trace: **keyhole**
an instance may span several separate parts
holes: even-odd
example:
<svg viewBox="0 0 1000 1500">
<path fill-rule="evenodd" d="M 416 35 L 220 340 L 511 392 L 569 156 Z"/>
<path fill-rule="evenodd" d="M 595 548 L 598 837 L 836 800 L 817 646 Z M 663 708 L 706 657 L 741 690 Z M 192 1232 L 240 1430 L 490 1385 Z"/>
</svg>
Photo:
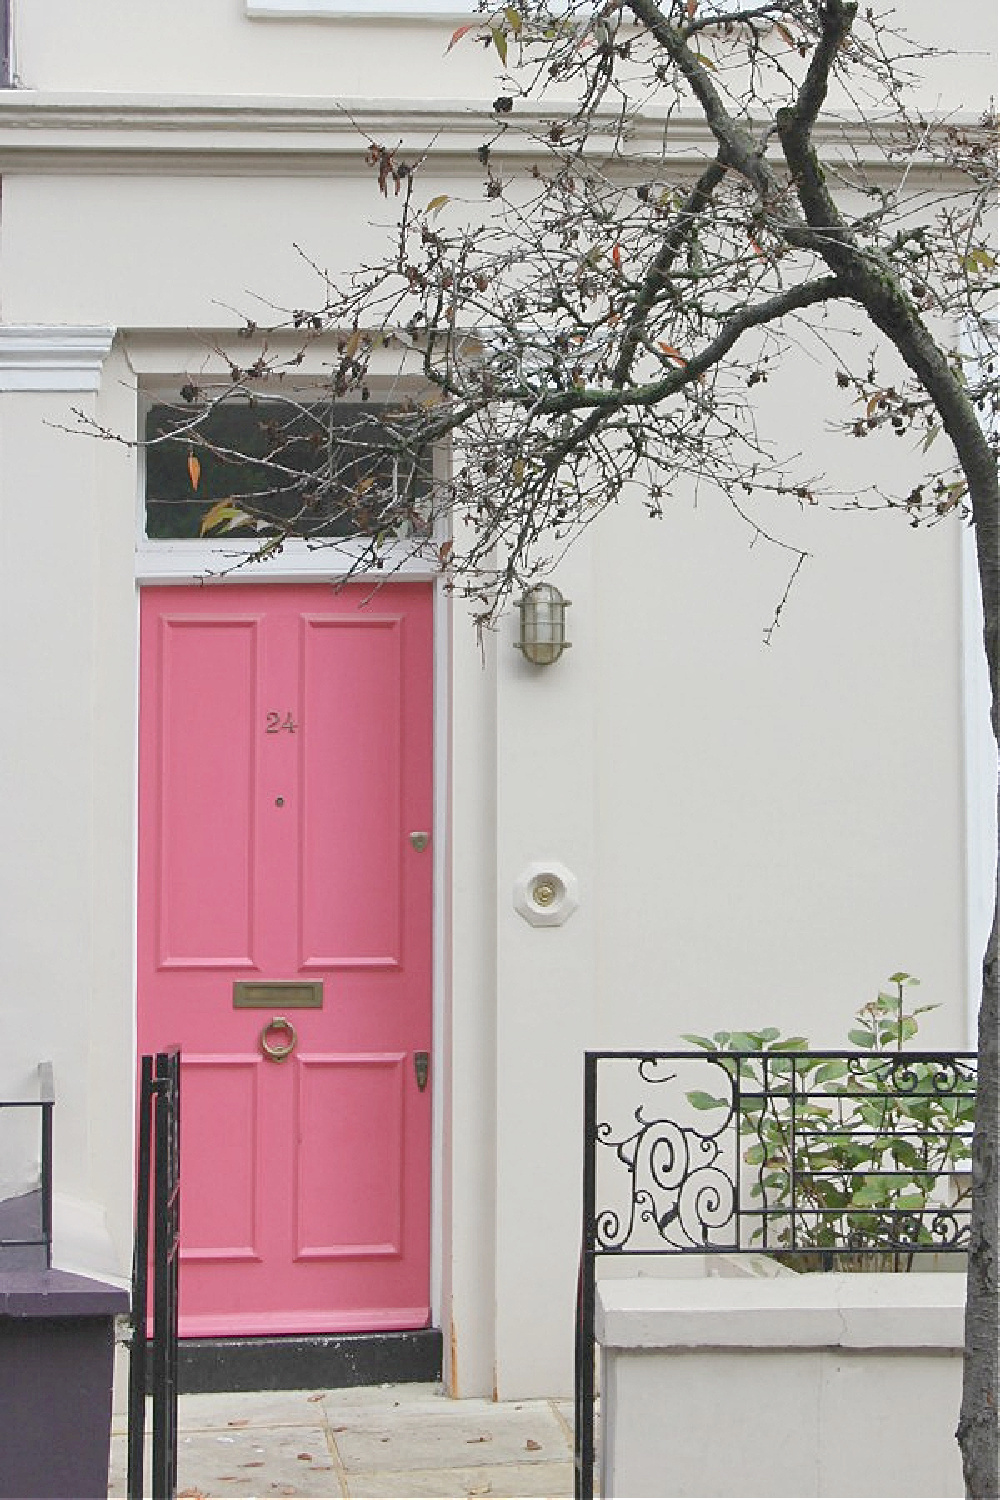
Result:
<svg viewBox="0 0 1000 1500">
<path fill-rule="evenodd" d="M 275 805 L 280 808 L 284 806 L 284 799 L 281 795 L 275 798 Z"/>
</svg>

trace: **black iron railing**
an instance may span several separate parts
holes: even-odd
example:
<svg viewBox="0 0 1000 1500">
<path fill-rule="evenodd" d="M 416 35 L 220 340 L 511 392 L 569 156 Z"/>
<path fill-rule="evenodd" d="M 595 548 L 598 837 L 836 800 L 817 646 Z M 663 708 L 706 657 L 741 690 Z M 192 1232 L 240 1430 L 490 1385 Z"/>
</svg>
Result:
<svg viewBox="0 0 1000 1500">
<path fill-rule="evenodd" d="M 176 1049 L 141 1058 L 139 1102 L 135 1237 L 133 1258 L 128 1430 L 128 1500 L 142 1500 L 144 1492 L 146 1397 L 152 1397 L 152 1459 L 150 1492 L 154 1500 L 175 1500 L 177 1479 L 177 1433 L 178 1293 L 180 1209 L 180 1052 Z M 150 1219 L 154 1229 L 150 1245 Z"/>
<path fill-rule="evenodd" d="M 583 1500 L 593 1496 L 594 1432 L 594 1325 L 597 1264 L 601 1257 L 765 1253 L 801 1270 L 906 1270 L 916 1255 L 965 1252 L 969 1227 L 969 1164 L 975 1095 L 975 1054 L 948 1052 L 788 1052 L 589 1052 L 585 1055 L 583 1217 L 576 1346 L 576 1496 Z"/>
<path fill-rule="evenodd" d="M 39 1111 L 35 1180 L 0 1197 L 0 1269 L 50 1269 L 52 1262 L 52 1122 L 55 1099 L 52 1063 L 43 1061 L 37 1067 L 37 1087 L 27 1098 L 0 1099 L 0 1110 L 23 1112 Z"/>
</svg>

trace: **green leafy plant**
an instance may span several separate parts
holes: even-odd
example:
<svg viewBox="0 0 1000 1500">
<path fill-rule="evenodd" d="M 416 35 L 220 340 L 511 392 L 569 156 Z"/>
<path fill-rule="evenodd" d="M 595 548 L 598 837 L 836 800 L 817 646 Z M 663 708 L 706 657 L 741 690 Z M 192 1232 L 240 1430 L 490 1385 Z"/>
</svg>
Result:
<svg viewBox="0 0 1000 1500">
<path fill-rule="evenodd" d="M 971 1069 L 939 1054 L 903 1051 L 918 1033 L 918 1016 L 935 1006 L 905 1007 L 906 991 L 920 982 L 905 972 L 890 975 L 893 992 L 883 991 L 856 1013 L 848 1038 L 854 1053 L 815 1053 L 803 1036 L 782 1037 L 777 1028 L 684 1036 L 724 1065 L 732 1080 L 732 1098 L 724 1099 L 700 1090 L 687 1092 L 688 1102 L 699 1111 L 732 1110 L 737 1116 L 746 1198 L 741 1210 L 755 1223 L 750 1239 L 797 1269 L 910 1269 L 915 1247 L 954 1247 L 970 1188 L 956 1176 L 970 1157 L 976 1079 Z"/>
</svg>

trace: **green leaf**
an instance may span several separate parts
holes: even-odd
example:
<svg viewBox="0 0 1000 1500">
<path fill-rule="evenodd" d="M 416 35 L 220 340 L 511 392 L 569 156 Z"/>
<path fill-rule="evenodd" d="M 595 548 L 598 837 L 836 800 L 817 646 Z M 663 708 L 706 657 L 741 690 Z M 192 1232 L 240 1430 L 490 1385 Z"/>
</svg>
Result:
<svg viewBox="0 0 1000 1500">
<path fill-rule="evenodd" d="M 929 428 L 922 444 L 922 452 L 926 453 L 941 431 L 941 424 L 933 423 Z"/>
<path fill-rule="evenodd" d="M 848 1064 L 843 1059 L 836 1059 L 821 1064 L 817 1069 L 815 1077 L 815 1083 L 825 1083 L 845 1076 L 848 1072 Z"/>
<path fill-rule="evenodd" d="M 687 1093 L 687 1098 L 693 1107 L 699 1110 L 707 1110 L 728 1107 L 729 1101 L 709 1094 L 703 1091 L 695 1090 Z"/>
<path fill-rule="evenodd" d="M 894 1206 L 902 1210 L 911 1211 L 922 1209 L 926 1201 L 925 1194 L 917 1190 L 903 1190 L 897 1198 Z"/>
<path fill-rule="evenodd" d="M 491 29 L 491 34 L 494 45 L 502 63 L 506 66 L 507 60 L 507 39 L 505 31 L 500 26 L 496 26 Z"/>
<path fill-rule="evenodd" d="M 882 1206 L 887 1202 L 888 1190 L 885 1182 L 877 1177 L 873 1177 L 861 1182 L 855 1189 L 851 1198 L 852 1206 L 860 1207 L 875 1207 Z"/>
<path fill-rule="evenodd" d="M 682 1035 L 682 1039 L 709 1051 L 713 1052 L 718 1050 L 717 1044 L 711 1040 L 697 1034 L 690 1034 L 686 1033 Z"/>
<path fill-rule="evenodd" d="M 920 981 L 916 978 L 903 971 L 897 971 L 889 976 L 889 982 L 904 985 L 919 985 Z"/>
<path fill-rule="evenodd" d="M 856 1046 L 863 1049 L 872 1050 L 876 1045 L 876 1038 L 874 1033 L 866 1029 L 854 1028 L 848 1031 L 848 1039 Z"/>
</svg>

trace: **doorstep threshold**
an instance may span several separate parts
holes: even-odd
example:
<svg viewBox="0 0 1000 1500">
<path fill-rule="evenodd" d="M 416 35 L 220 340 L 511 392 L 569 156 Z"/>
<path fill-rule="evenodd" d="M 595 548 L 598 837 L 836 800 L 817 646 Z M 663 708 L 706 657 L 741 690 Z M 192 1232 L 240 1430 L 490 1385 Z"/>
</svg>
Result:
<svg viewBox="0 0 1000 1500">
<path fill-rule="evenodd" d="M 442 1379 L 442 1338 L 440 1329 L 426 1329 L 367 1333 L 203 1338 L 181 1338 L 178 1348 L 178 1388 L 181 1393 L 282 1390 L 382 1385 L 386 1383 L 435 1383 Z"/>
</svg>

